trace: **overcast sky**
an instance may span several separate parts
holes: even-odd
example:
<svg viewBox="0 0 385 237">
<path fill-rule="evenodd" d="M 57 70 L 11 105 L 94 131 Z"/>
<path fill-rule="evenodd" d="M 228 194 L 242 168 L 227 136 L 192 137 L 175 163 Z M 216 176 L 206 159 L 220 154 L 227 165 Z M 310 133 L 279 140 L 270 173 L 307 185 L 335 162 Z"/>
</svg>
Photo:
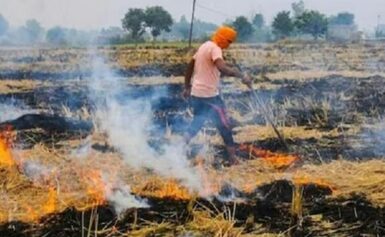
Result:
<svg viewBox="0 0 385 237">
<path fill-rule="evenodd" d="M 0 13 L 9 21 L 12 26 L 19 26 L 24 24 L 27 19 L 33 18 L 39 21 L 44 27 L 48 28 L 58 25 L 82 29 L 98 29 L 102 27 L 115 26 L 121 26 L 121 20 L 127 10 L 134 7 L 144 8 L 148 6 L 161 5 L 172 14 L 174 19 L 177 20 L 184 14 L 190 18 L 192 7 L 192 0 L 0 0 Z M 202 20 L 209 21 L 217 24 L 221 24 L 227 19 L 234 19 L 236 16 L 243 15 L 250 17 L 256 13 L 262 13 L 269 23 L 275 14 L 282 10 L 290 10 L 291 4 L 295 0 L 197 0 L 196 17 Z M 385 0 L 304 0 L 306 8 L 318 10 L 328 15 L 335 14 L 342 11 L 348 11 L 354 13 L 360 29 L 372 30 L 376 25 L 378 21 L 385 24 Z"/>
</svg>

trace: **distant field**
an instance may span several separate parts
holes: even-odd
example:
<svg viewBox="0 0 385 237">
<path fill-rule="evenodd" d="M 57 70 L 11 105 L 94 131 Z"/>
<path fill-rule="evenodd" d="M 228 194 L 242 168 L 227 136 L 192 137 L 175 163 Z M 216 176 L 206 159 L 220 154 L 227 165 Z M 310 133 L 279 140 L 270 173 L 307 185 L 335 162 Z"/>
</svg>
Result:
<svg viewBox="0 0 385 237">
<path fill-rule="evenodd" d="M 90 57 L 96 54 L 101 55 L 108 64 L 121 75 L 130 76 L 147 76 L 170 75 L 179 76 L 183 75 L 187 63 L 195 49 L 189 50 L 180 43 L 166 44 L 141 44 L 136 47 L 130 45 L 103 47 L 95 49 L 58 49 L 54 48 L 38 49 L 26 48 L 22 49 L 8 48 L 0 49 L 0 77 L 6 79 L 15 78 L 31 79 L 27 77 L 37 78 L 62 77 L 67 77 L 83 75 L 90 75 L 92 68 Z M 282 73 L 286 71 L 319 71 L 334 72 L 345 71 L 367 73 L 383 73 L 385 64 L 384 43 L 348 44 L 312 43 L 281 42 L 274 44 L 251 45 L 235 44 L 225 53 L 228 59 L 236 60 L 238 64 L 247 69 L 253 74 L 257 74 L 261 71 L 268 73 Z"/>
</svg>

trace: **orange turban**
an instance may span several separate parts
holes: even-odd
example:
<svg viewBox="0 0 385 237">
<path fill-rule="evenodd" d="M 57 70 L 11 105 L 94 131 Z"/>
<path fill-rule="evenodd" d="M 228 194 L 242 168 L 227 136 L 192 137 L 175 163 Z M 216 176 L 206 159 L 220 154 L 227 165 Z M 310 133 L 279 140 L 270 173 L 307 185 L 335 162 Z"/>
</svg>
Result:
<svg viewBox="0 0 385 237">
<path fill-rule="evenodd" d="M 237 36 L 237 32 L 234 29 L 227 26 L 223 26 L 219 27 L 212 37 L 212 41 L 218 45 L 219 47 L 223 49 L 228 47 L 232 42 L 234 42 Z"/>
</svg>

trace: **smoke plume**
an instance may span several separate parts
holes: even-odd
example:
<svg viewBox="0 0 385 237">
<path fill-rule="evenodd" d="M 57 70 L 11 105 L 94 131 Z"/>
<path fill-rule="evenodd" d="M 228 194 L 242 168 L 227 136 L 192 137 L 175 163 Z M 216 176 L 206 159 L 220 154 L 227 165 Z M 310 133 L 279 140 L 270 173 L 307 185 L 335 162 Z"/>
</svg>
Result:
<svg viewBox="0 0 385 237">
<path fill-rule="evenodd" d="M 201 191 L 201 185 L 200 177 L 196 170 L 191 167 L 186 155 L 186 149 L 183 140 L 176 138 L 156 149 L 152 147 L 149 143 L 154 133 L 150 131 L 155 127 L 152 123 L 153 112 L 151 108 L 151 102 L 159 97 L 165 91 L 160 91 L 151 96 L 144 96 L 140 97 L 130 96 L 136 92 L 128 88 L 125 81 L 113 74 L 106 64 L 101 58 L 96 57 L 94 61 L 94 67 L 92 79 L 90 82 L 90 96 L 95 105 L 96 110 L 95 115 L 96 122 L 101 130 L 107 133 L 110 144 L 121 153 L 125 162 L 130 166 L 137 168 L 147 168 L 163 176 L 177 179 L 193 191 Z"/>
</svg>

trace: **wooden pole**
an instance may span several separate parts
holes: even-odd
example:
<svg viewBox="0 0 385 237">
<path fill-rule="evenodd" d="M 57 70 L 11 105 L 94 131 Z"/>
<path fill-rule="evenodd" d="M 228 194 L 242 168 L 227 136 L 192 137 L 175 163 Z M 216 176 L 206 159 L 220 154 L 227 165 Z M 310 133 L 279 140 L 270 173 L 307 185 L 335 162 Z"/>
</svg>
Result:
<svg viewBox="0 0 385 237">
<path fill-rule="evenodd" d="M 193 3 L 192 14 L 190 26 L 189 39 L 189 48 L 191 48 L 192 41 L 193 25 L 195 12 L 196 0 L 193 0 Z"/>
</svg>

